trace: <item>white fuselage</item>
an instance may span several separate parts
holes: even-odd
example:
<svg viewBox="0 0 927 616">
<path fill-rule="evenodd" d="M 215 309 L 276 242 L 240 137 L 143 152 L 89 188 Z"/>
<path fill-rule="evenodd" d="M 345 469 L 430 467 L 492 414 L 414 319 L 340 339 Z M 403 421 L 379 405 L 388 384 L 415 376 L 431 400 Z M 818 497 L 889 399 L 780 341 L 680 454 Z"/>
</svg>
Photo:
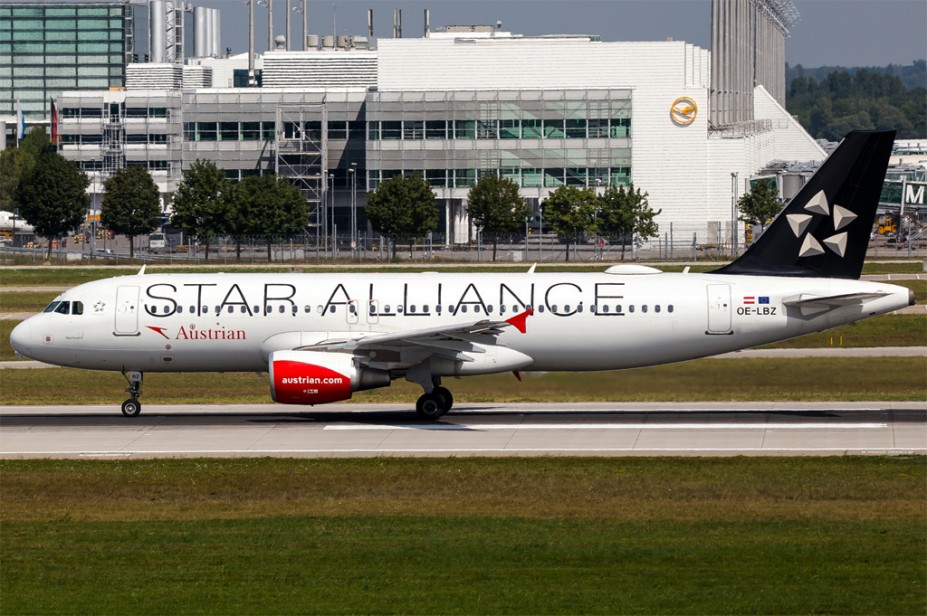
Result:
<svg viewBox="0 0 927 616">
<path fill-rule="evenodd" d="M 892 285 L 853 280 L 743 276 L 685 273 L 620 274 L 612 273 L 398 273 L 294 274 L 153 274 L 121 277 L 82 284 L 62 294 L 56 301 L 69 302 L 69 311 L 41 313 L 24 321 L 10 336 L 14 347 L 24 355 L 45 362 L 88 369 L 128 371 L 267 371 L 269 353 L 327 342 L 483 320 L 503 321 L 533 306 L 524 335 L 510 327 L 499 336 L 498 343 L 534 359 L 524 371 L 582 371 L 622 369 L 691 359 L 745 348 L 826 329 L 909 305 L 909 289 Z M 802 311 L 786 303 L 793 298 L 849 295 L 867 294 L 863 301 L 816 311 Z M 403 368 L 401 356 L 386 360 L 386 368 Z"/>
</svg>

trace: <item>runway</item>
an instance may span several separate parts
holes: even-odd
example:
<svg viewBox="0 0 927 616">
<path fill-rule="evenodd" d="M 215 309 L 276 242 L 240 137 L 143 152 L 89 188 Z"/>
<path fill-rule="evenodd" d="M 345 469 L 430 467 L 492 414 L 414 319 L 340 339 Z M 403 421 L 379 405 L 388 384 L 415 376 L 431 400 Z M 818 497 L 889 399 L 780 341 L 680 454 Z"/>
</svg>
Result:
<svg viewBox="0 0 927 616">
<path fill-rule="evenodd" d="M 840 455 L 927 454 L 927 403 L 839 403 L 766 403 L 706 403 L 462 404 L 436 423 L 419 421 L 405 405 L 338 405 L 321 411 L 293 412 L 292 407 L 265 405 L 207 406 L 202 405 L 146 406 L 138 418 L 124 418 L 115 406 L 50 407 L 0 406 L 0 458 L 51 458 L 300 457 L 443 456 L 621 456 Z"/>
</svg>

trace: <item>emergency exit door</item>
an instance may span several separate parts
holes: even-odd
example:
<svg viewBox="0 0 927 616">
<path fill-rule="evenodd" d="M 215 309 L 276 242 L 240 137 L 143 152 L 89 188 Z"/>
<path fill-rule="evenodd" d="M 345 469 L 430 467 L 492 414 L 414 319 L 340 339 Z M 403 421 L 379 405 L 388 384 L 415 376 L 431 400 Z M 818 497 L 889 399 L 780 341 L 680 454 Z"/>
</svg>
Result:
<svg viewBox="0 0 927 616">
<path fill-rule="evenodd" d="M 708 325 L 706 333 L 712 335 L 723 335 L 732 333 L 731 300 L 731 285 L 727 284 L 709 284 L 707 288 L 708 314 Z"/>
</svg>

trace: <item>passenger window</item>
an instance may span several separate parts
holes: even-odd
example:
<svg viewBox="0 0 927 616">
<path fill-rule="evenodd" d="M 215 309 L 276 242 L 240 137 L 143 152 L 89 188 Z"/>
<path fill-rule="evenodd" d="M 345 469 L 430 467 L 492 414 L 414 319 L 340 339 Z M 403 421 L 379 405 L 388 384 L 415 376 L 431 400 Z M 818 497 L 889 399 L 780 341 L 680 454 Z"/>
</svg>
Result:
<svg viewBox="0 0 927 616">
<path fill-rule="evenodd" d="M 630 305 L 628 309 L 628 310 L 630 313 L 634 313 L 635 312 L 635 308 L 634 305 Z"/>
<path fill-rule="evenodd" d="M 467 305 L 463 305 L 461 309 L 461 310 L 463 313 L 467 313 L 468 311 L 468 307 Z"/>
<path fill-rule="evenodd" d="M 304 312 L 308 314 L 309 313 L 311 313 L 311 306 L 307 305 L 304 308 Z"/>
<path fill-rule="evenodd" d="M 336 310 L 336 307 L 333 305 L 329 307 L 329 312 L 330 314 L 334 314 Z"/>
<path fill-rule="evenodd" d="M 246 306 L 242 305 L 240 308 L 240 312 L 243 314 L 245 314 L 247 311 Z"/>
<path fill-rule="evenodd" d="M 260 312 L 259 306 L 255 305 L 253 307 L 253 314 L 259 314 Z"/>
<path fill-rule="evenodd" d="M 538 307 L 538 311 L 541 313 L 544 313 L 545 311 L 545 307 L 542 305 Z"/>
<path fill-rule="evenodd" d="M 668 305 L 667 307 L 667 311 L 670 313 L 671 313 L 675 310 L 674 309 L 673 305 Z"/>
<path fill-rule="evenodd" d="M 183 311 L 183 310 L 182 306 L 178 305 L 177 304 L 176 311 L 177 314 L 181 314 Z"/>
<path fill-rule="evenodd" d="M 584 310 L 584 308 L 582 304 L 580 304 L 577 308 L 577 312 L 580 313 L 582 313 Z"/>
<path fill-rule="evenodd" d="M 376 314 L 376 308 L 374 304 L 371 304 L 369 307 L 369 314 L 373 315 Z"/>
<path fill-rule="evenodd" d="M 294 316 L 295 315 L 298 313 L 298 308 L 295 304 L 291 306 L 291 312 Z"/>
<path fill-rule="evenodd" d="M 646 305 L 642 305 L 641 309 L 643 313 L 647 313 L 648 311 L 648 306 Z"/>
<path fill-rule="evenodd" d="M 234 307 L 232 306 L 228 306 L 227 310 L 228 314 L 233 314 L 234 312 Z"/>
<path fill-rule="evenodd" d="M 661 311 L 661 306 L 659 305 L 655 305 L 654 310 L 656 313 L 660 313 Z"/>
<path fill-rule="evenodd" d="M 477 313 L 477 315 L 480 311 L 480 307 L 478 306 L 474 306 L 473 309 L 474 313 Z"/>
<path fill-rule="evenodd" d="M 355 314 L 356 314 L 357 310 L 355 305 L 354 304 L 350 304 L 352 305 L 349 305 L 349 310 L 352 315 Z"/>
<path fill-rule="evenodd" d="M 411 305 L 409 308 L 409 312 L 411 313 L 415 313 L 416 311 L 416 307 L 415 305 Z"/>
<path fill-rule="evenodd" d="M 397 313 L 403 313 L 403 307 L 402 305 L 398 305 L 397 308 Z"/>
<path fill-rule="evenodd" d="M 285 312 L 285 306 L 281 305 L 280 304 L 278 311 L 281 315 L 282 314 Z"/>
<path fill-rule="evenodd" d="M 422 310 L 423 308 L 423 312 L 427 313 L 429 309 L 429 306 L 427 305 L 423 305 Z"/>
</svg>

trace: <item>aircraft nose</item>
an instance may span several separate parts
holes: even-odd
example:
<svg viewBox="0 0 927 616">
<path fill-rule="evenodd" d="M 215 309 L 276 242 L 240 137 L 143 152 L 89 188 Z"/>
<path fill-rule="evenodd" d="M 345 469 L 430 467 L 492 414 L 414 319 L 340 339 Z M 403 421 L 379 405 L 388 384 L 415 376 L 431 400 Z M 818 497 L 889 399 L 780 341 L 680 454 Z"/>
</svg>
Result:
<svg viewBox="0 0 927 616">
<path fill-rule="evenodd" d="M 16 352 L 25 356 L 30 356 L 32 343 L 31 338 L 31 325 L 28 320 L 21 323 L 14 328 L 10 334 L 10 341 L 11 345 Z"/>
</svg>

